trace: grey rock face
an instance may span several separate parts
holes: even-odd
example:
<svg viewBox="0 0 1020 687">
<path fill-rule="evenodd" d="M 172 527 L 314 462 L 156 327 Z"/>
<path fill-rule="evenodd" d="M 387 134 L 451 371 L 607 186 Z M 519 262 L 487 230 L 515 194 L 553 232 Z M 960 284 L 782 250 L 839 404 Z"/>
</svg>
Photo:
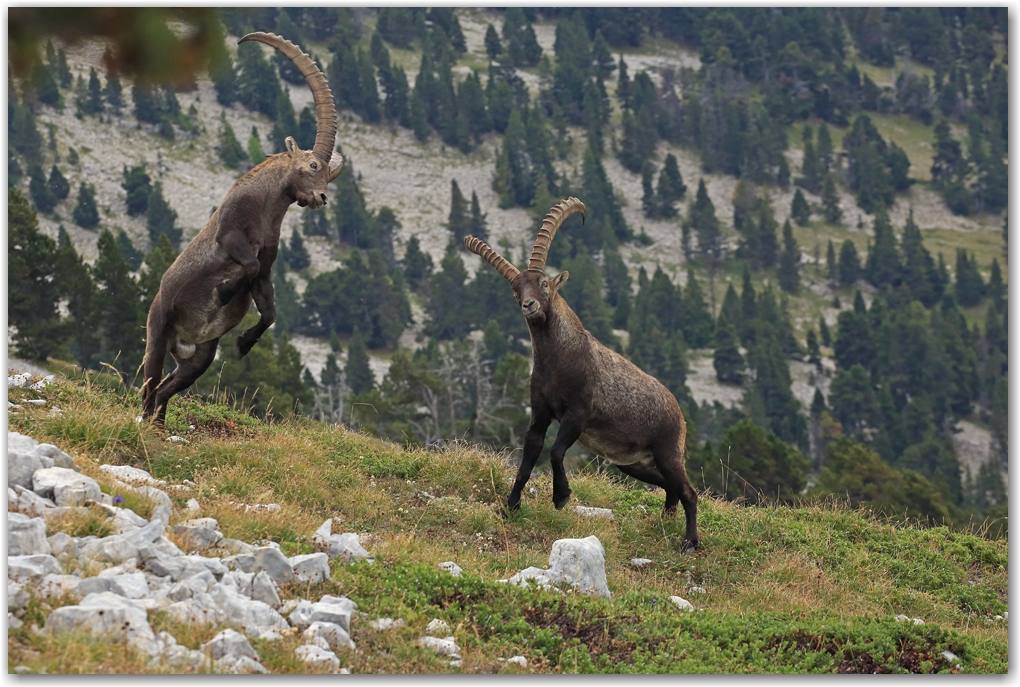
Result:
<svg viewBox="0 0 1020 687">
<path fill-rule="evenodd" d="M 299 646 L 295 651 L 295 656 L 307 664 L 314 668 L 335 671 L 339 669 L 340 665 L 339 659 L 334 652 L 330 650 L 317 645 L 310 644 Z"/>
<path fill-rule="evenodd" d="M 511 577 L 507 582 L 521 586 L 535 584 L 545 587 L 564 583 L 569 584 L 582 592 L 610 598 L 611 594 L 606 584 L 604 550 L 598 538 L 593 535 L 582 539 L 562 539 L 554 542 L 550 556 L 550 568 L 546 570 L 534 567 L 528 568 Z"/>
<path fill-rule="evenodd" d="M 218 545 L 223 539 L 223 534 L 219 530 L 215 520 L 210 518 L 205 520 L 212 520 L 213 526 L 206 524 L 190 524 L 196 521 L 190 521 L 174 526 L 172 531 L 186 550 L 201 551 Z"/>
<path fill-rule="evenodd" d="M 9 579 L 7 592 L 8 598 L 8 613 L 20 614 L 26 607 L 30 599 L 29 594 L 25 591 L 21 585 Z"/>
<path fill-rule="evenodd" d="M 281 602 L 278 591 L 277 586 L 270 576 L 265 571 L 261 571 L 254 575 L 251 586 L 251 599 L 265 603 L 275 609 L 279 609 Z"/>
<path fill-rule="evenodd" d="M 172 585 L 166 592 L 166 597 L 173 601 L 182 601 L 207 592 L 216 582 L 215 577 L 207 570 L 203 570 L 197 574 L 180 581 Z"/>
<path fill-rule="evenodd" d="M 306 584 L 315 584 L 329 579 L 330 571 L 327 554 L 320 552 L 291 557 L 289 561 L 292 567 L 294 577 L 294 581 Z"/>
<path fill-rule="evenodd" d="M 404 620 L 400 618 L 395 620 L 391 618 L 386 617 L 371 620 L 369 623 L 372 628 L 378 631 L 383 631 L 404 626 L 405 624 Z"/>
<path fill-rule="evenodd" d="M 21 513 L 30 517 L 37 517 L 45 515 L 49 511 L 57 507 L 52 500 L 39 496 L 29 489 L 17 484 L 14 488 L 16 495 L 17 510 Z"/>
<path fill-rule="evenodd" d="M 579 506 L 574 506 L 573 510 L 580 515 L 587 517 L 614 519 L 614 515 L 611 509 L 595 507 Z"/>
<path fill-rule="evenodd" d="M 32 475 L 44 467 L 39 457 L 33 453 L 21 453 L 9 448 L 8 453 L 8 487 L 20 486 L 24 488 L 33 489 Z"/>
<path fill-rule="evenodd" d="M 461 648 L 456 644 L 454 637 L 439 638 L 431 636 L 422 636 L 419 641 L 419 647 L 430 649 L 441 655 L 453 657 L 459 657 Z"/>
<path fill-rule="evenodd" d="M 48 574 L 62 574 L 62 569 L 55 556 L 42 554 L 22 555 L 8 556 L 8 577 L 19 583 L 35 579 L 40 579 Z"/>
<path fill-rule="evenodd" d="M 101 492 L 98 483 L 94 480 L 68 468 L 52 467 L 36 470 L 32 477 L 32 490 L 43 497 L 52 497 L 57 506 L 76 506 L 84 504 L 86 500 L 99 500 Z"/>
<path fill-rule="evenodd" d="M 21 434 L 17 432 L 8 431 L 8 440 L 7 444 L 9 452 L 29 453 L 33 453 L 38 445 L 38 442 L 30 437 Z M 13 377 L 8 377 L 9 382 L 9 386 L 21 386 L 10 382 Z"/>
<path fill-rule="evenodd" d="M 8 513 L 8 555 L 51 554 L 51 548 L 46 537 L 46 524 L 42 518 L 35 517 L 31 518 L 20 513 Z"/>
<path fill-rule="evenodd" d="M 123 483 L 129 486 L 144 486 L 151 485 L 155 486 L 163 481 L 154 479 L 147 471 L 137 468 L 129 466 L 101 465 L 100 470 Z"/>
<path fill-rule="evenodd" d="M 95 634 L 108 633 L 117 638 L 127 640 L 129 644 L 147 651 L 155 644 L 155 636 L 148 622 L 146 609 L 135 602 L 108 592 L 88 594 L 78 606 L 64 606 L 53 611 L 47 619 L 44 630 L 48 632 L 66 632 L 81 627 L 86 627 Z"/>
<path fill-rule="evenodd" d="M 232 629 L 224 629 L 211 640 L 201 646 L 202 650 L 214 660 L 231 659 L 246 657 L 259 661 L 259 657 L 245 636 Z"/>
<path fill-rule="evenodd" d="M 52 462 L 53 466 L 71 469 L 76 469 L 76 465 L 73 459 L 67 454 L 53 444 L 40 444 L 35 447 L 35 454 L 41 456 L 49 458 Z"/>
<path fill-rule="evenodd" d="M 324 622 L 337 624 L 349 633 L 350 629 L 350 619 L 353 612 L 357 607 L 354 602 L 344 597 L 337 597 L 325 595 L 320 602 L 312 603 L 302 600 L 288 618 L 291 625 L 303 631 L 314 622 Z"/>
<path fill-rule="evenodd" d="M 291 582 L 294 577 L 294 572 L 290 562 L 277 548 L 267 546 L 259 548 L 254 555 L 254 560 L 250 572 L 264 571 L 275 581 L 279 584 L 285 584 Z"/>
<path fill-rule="evenodd" d="M 361 546 L 357 533 L 331 534 L 333 519 L 331 518 L 323 523 L 313 536 L 313 544 L 318 550 L 325 551 L 331 559 L 338 558 L 344 563 L 351 563 L 357 560 L 371 559 L 370 553 Z"/>
<path fill-rule="evenodd" d="M 344 628 L 337 624 L 327 622 L 317 621 L 310 624 L 308 628 L 302 634 L 303 639 L 310 644 L 316 644 L 335 652 L 344 649 L 355 650 L 355 645 Z M 314 640 L 321 640 L 325 645 L 319 644 Z"/>
</svg>

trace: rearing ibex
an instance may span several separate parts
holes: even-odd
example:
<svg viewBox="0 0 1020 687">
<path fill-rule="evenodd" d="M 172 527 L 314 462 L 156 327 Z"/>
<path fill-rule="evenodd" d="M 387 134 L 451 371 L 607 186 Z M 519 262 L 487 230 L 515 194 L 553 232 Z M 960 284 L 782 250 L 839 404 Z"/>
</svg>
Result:
<svg viewBox="0 0 1020 687">
<path fill-rule="evenodd" d="M 697 546 L 699 539 L 696 519 L 697 495 L 685 471 L 685 446 L 686 424 L 676 399 L 662 384 L 622 356 L 602 345 L 590 334 L 558 292 L 569 276 L 565 271 L 550 279 L 544 271 L 549 245 L 566 217 L 578 211 L 585 219 L 585 207 L 577 198 L 570 198 L 555 205 L 544 220 L 526 271 L 521 272 L 481 240 L 465 236 L 464 246 L 489 262 L 509 283 L 526 319 L 533 345 L 534 364 L 531 379 L 531 422 L 525 437 L 523 456 L 507 505 L 510 510 L 518 509 L 521 495 L 543 447 L 545 434 L 553 418 L 561 423 L 551 451 L 554 506 L 562 509 L 571 495 L 563 464 L 565 451 L 577 441 L 593 453 L 613 463 L 626 474 L 666 490 L 664 513 L 674 514 L 678 500 L 683 505 L 686 517 L 685 546 Z"/>
<path fill-rule="evenodd" d="M 191 386 L 212 363 L 221 337 L 241 322 L 254 300 L 261 316 L 257 324 L 242 333 L 237 340 L 238 355 L 244 356 L 275 320 L 274 290 L 271 281 L 271 268 L 277 256 L 282 220 L 291 203 L 318 209 L 327 203 L 326 186 L 342 172 L 344 159 L 334 148 L 337 127 L 334 101 L 326 79 L 308 55 L 297 46 L 275 34 L 258 32 L 245 35 L 238 43 L 254 40 L 273 46 L 291 60 L 305 78 L 313 94 L 317 120 L 316 138 L 312 151 L 301 151 L 291 136 L 286 139 L 287 152 L 273 155 L 238 179 L 200 233 L 187 246 L 162 277 L 159 290 L 148 312 L 143 377 L 143 417 L 154 417 L 162 426 L 169 398 Z M 164 360 L 169 351 L 178 366 L 161 382 Z"/>
</svg>

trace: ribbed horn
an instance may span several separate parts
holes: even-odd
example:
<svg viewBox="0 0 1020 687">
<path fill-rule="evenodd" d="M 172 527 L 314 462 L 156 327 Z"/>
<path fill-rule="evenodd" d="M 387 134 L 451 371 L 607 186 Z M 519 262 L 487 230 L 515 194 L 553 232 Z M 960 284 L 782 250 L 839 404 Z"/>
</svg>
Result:
<svg viewBox="0 0 1020 687">
<path fill-rule="evenodd" d="M 521 272 L 508 261 L 500 255 L 484 242 L 472 236 L 466 236 L 463 241 L 465 248 L 474 253 L 480 256 L 492 265 L 508 282 L 512 282 Z"/>
<path fill-rule="evenodd" d="M 582 224 L 586 217 L 586 209 L 583 203 L 575 196 L 561 201 L 551 209 L 543 221 L 539 234 L 535 242 L 528 269 L 542 271 L 544 270 L 551 242 L 557 231 L 565 219 L 576 212 L 581 212 Z"/>
<path fill-rule="evenodd" d="M 238 44 L 254 40 L 270 45 L 292 61 L 305 79 L 312 92 L 316 109 L 317 131 L 312 153 L 326 165 L 330 163 L 334 149 L 337 127 L 337 116 L 333 97 L 325 77 L 309 56 L 293 43 L 273 33 L 253 32 L 241 38 Z"/>
</svg>

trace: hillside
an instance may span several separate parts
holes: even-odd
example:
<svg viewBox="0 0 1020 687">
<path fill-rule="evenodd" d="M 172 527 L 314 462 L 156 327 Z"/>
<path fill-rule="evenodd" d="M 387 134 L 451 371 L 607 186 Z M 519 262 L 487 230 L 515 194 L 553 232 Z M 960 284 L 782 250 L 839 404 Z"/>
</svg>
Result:
<svg viewBox="0 0 1020 687">
<path fill-rule="evenodd" d="M 176 443 L 136 420 L 138 394 L 107 388 L 101 376 L 90 381 L 60 379 L 39 391 L 12 387 L 8 428 L 68 451 L 82 473 L 110 483 L 99 464 L 139 466 L 166 482 L 173 506 L 170 525 L 198 516 L 215 518 L 227 538 L 276 541 L 286 556 L 310 552 L 312 534 L 326 517 L 359 535 L 376 562 L 332 566 L 331 578 L 315 585 L 282 586 L 282 600 L 344 595 L 358 605 L 349 630 L 358 652 L 338 651 L 341 665 L 354 673 L 512 673 L 641 672 L 657 673 L 912 672 L 1005 673 L 1008 668 L 1007 610 L 1008 544 L 938 528 L 895 525 L 832 501 L 795 507 L 742 507 L 703 494 L 700 501 L 701 549 L 685 556 L 675 550 L 683 520 L 661 520 L 662 495 L 591 472 L 572 474 L 573 501 L 561 512 L 551 508 L 549 476 L 536 476 L 518 514 L 506 520 L 497 511 L 513 474 L 504 457 L 466 446 L 437 451 L 407 449 L 334 426 L 298 419 L 266 425 L 226 408 L 193 400 L 172 407 L 166 431 L 188 438 Z M 9 631 L 8 662 L 20 672 L 152 672 L 143 655 L 93 636 L 33 633 L 55 608 L 76 602 L 66 597 L 29 604 L 23 627 Z M 604 547 L 610 599 L 516 587 L 496 582 L 530 565 L 545 567 L 553 540 L 596 535 Z M 308 672 L 292 655 L 301 637 L 286 632 L 279 639 L 251 639 L 270 673 Z M 184 624 L 155 609 L 147 615 L 154 631 L 169 631 L 181 645 L 194 650 L 224 628 Z M 462 653 L 460 666 L 417 646 L 426 624 L 436 618 L 446 622 Z M 575 504 L 612 509 L 613 519 L 584 517 L 571 510 Z M 369 619 L 402 618 L 406 625 L 384 631 L 371 627 Z M 243 513 L 235 504 L 280 504 L 278 511 Z M 464 571 L 460 579 L 436 569 L 440 561 L 455 561 Z M 695 611 L 681 612 L 668 599 L 675 594 L 689 599 Z M 514 655 L 525 656 L 525 667 L 499 661 Z M 634 567 L 631 558 L 651 559 L 645 567 Z M 196 498 L 198 512 L 184 506 Z"/>
</svg>

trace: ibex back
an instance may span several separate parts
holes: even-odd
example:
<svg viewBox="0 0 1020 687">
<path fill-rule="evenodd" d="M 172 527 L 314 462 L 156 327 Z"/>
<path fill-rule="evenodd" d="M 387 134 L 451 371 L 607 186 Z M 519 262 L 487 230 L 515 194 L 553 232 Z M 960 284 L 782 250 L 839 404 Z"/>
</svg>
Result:
<svg viewBox="0 0 1020 687">
<path fill-rule="evenodd" d="M 685 468 L 686 423 L 675 397 L 659 382 L 624 357 L 600 344 L 585 328 L 558 291 L 570 276 L 565 271 L 550 279 L 544 271 L 550 243 L 565 218 L 575 212 L 585 213 L 584 205 L 574 197 L 558 203 L 545 218 L 526 271 L 520 271 L 483 242 L 471 236 L 464 238 L 465 247 L 487 260 L 509 283 L 527 321 L 533 345 L 534 364 L 531 379 L 531 422 L 525 437 L 522 461 L 506 505 L 512 511 L 519 507 L 521 495 L 541 452 L 546 431 L 554 418 L 561 424 L 550 454 L 553 474 L 553 500 L 556 508 L 564 507 L 571 495 L 563 463 L 564 453 L 576 442 L 612 463 L 624 473 L 665 490 L 665 514 L 675 513 L 677 502 L 682 503 L 686 517 L 685 548 L 698 546 L 699 538 L 697 526 L 697 494 L 688 479 Z"/>
<path fill-rule="evenodd" d="M 254 299 L 261 319 L 237 338 L 237 353 L 244 357 L 275 320 L 274 292 L 270 272 L 278 252 L 282 219 L 291 204 L 318 209 L 327 203 L 327 184 L 341 173 L 345 160 L 335 151 L 336 113 L 333 98 L 324 76 L 308 56 L 294 44 L 272 33 L 251 33 L 239 41 L 257 40 L 272 46 L 289 58 L 304 76 L 313 93 L 317 118 L 317 134 L 312 151 L 301 151 L 291 137 L 286 138 L 287 152 L 273 155 L 238 179 L 200 233 L 192 240 L 162 277 L 160 288 L 150 308 L 146 328 L 146 349 L 143 367 L 143 417 L 153 417 L 162 426 L 170 397 L 190 387 L 212 363 L 221 337 L 241 322 Z M 175 369 L 161 382 L 165 354 L 170 353 L 178 363 Z"/>
</svg>

